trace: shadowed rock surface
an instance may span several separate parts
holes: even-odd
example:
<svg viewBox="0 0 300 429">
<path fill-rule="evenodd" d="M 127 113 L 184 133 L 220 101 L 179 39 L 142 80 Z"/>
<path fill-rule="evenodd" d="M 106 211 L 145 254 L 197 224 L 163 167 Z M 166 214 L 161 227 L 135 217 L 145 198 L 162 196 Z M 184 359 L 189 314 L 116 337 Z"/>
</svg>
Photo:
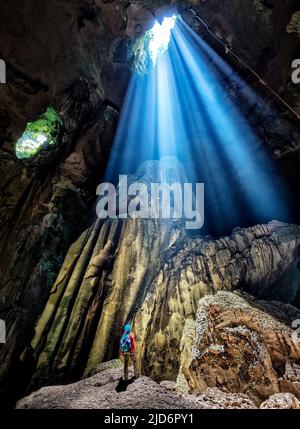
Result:
<svg viewBox="0 0 300 429">
<path fill-rule="evenodd" d="M 162 408 L 269 408 L 299 408 L 300 386 L 300 344 L 291 327 L 292 321 L 300 318 L 300 312 L 296 307 L 278 302 L 258 300 L 245 293 L 220 291 L 213 295 L 208 295 L 200 299 L 195 322 L 187 318 L 184 328 L 180 348 L 180 366 L 176 383 L 167 378 L 165 370 L 160 374 L 165 379 L 159 384 L 148 377 L 142 376 L 136 381 L 125 382 L 121 380 L 123 370 L 121 360 L 116 360 L 102 363 L 92 370 L 91 375 L 78 382 L 63 386 L 45 387 L 18 402 L 17 408 Z M 152 364 L 156 364 L 160 356 L 154 356 Z"/>
</svg>

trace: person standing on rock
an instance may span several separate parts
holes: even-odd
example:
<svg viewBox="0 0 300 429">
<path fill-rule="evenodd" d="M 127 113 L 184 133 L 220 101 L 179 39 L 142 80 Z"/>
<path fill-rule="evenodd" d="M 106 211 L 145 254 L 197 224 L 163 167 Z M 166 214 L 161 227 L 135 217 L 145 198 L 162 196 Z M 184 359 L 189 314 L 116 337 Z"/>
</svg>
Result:
<svg viewBox="0 0 300 429">
<path fill-rule="evenodd" d="M 128 380 L 128 375 L 129 359 L 130 357 L 132 361 L 134 366 L 134 378 L 137 379 L 138 377 L 137 366 L 136 347 L 134 335 L 132 331 L 131 332 L 131 328 L 130 324 L 126 324 L 124 327 L 124 332 L 120 340 L 120 351 L 122 355 L 124 358 L 124 380 Z"/>
</svg>

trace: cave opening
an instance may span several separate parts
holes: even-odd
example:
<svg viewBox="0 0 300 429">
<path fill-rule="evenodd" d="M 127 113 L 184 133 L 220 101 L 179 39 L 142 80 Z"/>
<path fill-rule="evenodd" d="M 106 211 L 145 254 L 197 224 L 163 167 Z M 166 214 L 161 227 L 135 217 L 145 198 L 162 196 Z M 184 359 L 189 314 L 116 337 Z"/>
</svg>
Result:
<svg viewBox="0 0 300 429">
<path fill-rule="evenodd" d="M 160 25 L 157 21 L 133 46 L 134 66 L 106 170 L 105 180 L 118 183 L 118 175 L 133 174 L 144 161 L 175 157 L 183 166 L 188 181 L 194 183 L 205 183 L 205 197 L 206 217 L 204 228 L 198 233 L 218 236 L 229 233 L 238 225 L 244 227 L 275 220 L 288 221 L 292 218 L 291 200 L 280 171 L 271 158 L 255 128 L 251 124 L 248 113 L 253 106 L 264 107 L 260 115 L 266 118 L 277 114 L 273 108 L 265 105 L 262 97 L 253 90 L 225 60 L 178 15 L 173 14 L 162 19 Z M 231 87 L 240 88 L 238 96 L 231 91 Z"/>
<path fill-rule="evenodd" d="M 34 121 L 28 123 L 22 135 L 16 143 L 16 157 L 19 159 L 29 159 L 34 157 L 43 151 L 46 151 L 55 146 L 57 143 L 58 136 L 63 123 L 61 117 L 51 105 L 39 118 Z"/>
</svg>

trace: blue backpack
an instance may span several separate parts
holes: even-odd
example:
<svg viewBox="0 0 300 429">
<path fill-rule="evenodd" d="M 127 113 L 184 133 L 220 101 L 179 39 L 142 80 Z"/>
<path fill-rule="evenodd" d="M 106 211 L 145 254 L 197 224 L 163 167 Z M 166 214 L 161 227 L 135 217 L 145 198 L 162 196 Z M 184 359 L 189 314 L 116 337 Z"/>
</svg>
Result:
<svg viewBox="0 0 300 429">
<path fill-rule="evenodd" d="M 132 346 L 132 344 L 131 339 L 129 334 L 125 334 L 121 337 L 120 344 L 120 348 L 123 353 L 128 353 L 130 350 Z"/>
</svg>

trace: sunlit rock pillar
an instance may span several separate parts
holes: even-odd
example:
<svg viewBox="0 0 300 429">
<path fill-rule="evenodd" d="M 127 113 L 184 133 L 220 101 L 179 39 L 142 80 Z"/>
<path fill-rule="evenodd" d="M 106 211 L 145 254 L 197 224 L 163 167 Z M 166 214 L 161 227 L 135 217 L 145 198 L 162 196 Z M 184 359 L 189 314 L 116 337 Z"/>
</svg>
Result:
<svg viewBox="0 0 300 429">
<path fill-rule="evenodd" d="M 117 219 L 96 220 L 78 239 L 71 247 L 55 283 L 44 311 L 37 325 L 32 343 L 35 366 L 32 385 L 70 381 L 87 375 L 100 363 L 117 357 L 119 342 L 124 323 L 131 321 L 137 340 L 138 359 L 141 371 L 156 380 L 176 380 L 182 361 L 182 338 L 185 324 L 195 321 L 199 299 L 208 294 L 214 294 L 220 290 L 245 289 L 254 295 L 273 296 L 281 293 L 280 285 L 285 286 L 285 300 L 292 303 L 299 292 L 298 271 L 300 236 L 300 227 L 274 221 L 264 225 L 235 229 L 231 236 L 214 239 L 210 237 L 191 237 L 185 227 L 184 219 Z M 181 182 L 187 179 L 177 160 L 149 161 L 141 165 L 136 174 L 128 177 L 128 185 L 134 182 L 140 182 L 146 185 L 157 182 Z"/>
<path fill-rule="evenodd" d="M 161 266 L 166 251 L 184 232 L 181 219 L 117 219 L 98 220 L 80 236 L 70 249 L 57 279 L 53 287 L 46 307 L 36 327 L 32 345 L 36 367 L 33 383 L 38 383 L 42 380 L 62 380 L 75 378 L 93 369 L 98 363 L 115 357 L 118 352 L 118 339 L 122 332 L 122 327 L 126 321 L 132 321 L 144 298 L 145 294 Z M 143 163 L 135 175 L 128 177 L 128 186 L 134 182 L 144 183 L 150 190 L 150 183 L 162 183 L 185 182 L 186 178 L 181 166 L 174 158 L 161 161 L 151 161 Z"/>
</svg>

